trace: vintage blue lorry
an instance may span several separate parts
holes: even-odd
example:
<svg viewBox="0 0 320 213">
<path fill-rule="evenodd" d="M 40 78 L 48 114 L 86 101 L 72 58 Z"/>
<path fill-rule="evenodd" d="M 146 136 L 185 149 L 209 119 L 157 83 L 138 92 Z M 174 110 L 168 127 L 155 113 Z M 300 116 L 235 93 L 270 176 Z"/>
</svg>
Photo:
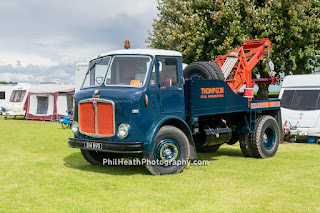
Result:
<svg viewBox="0 0 320 213">
<path fill-rule="evenodd" d="M 103 159 L 110 159 L 126 157 L 138 158 L 167 163 L 163 164 L 145 163 L 146 167 L 151 174 L 158 175 L 180 173 L 185 167 L 186 163 L 174 163 L 178 161 L 184 162 L 196 158 L 196 151 L 209 152 L 217 151 L 220 145 L 226 143 L 233 144 L 239 141 L 241 150 L 246 157 L 262 158 L 271 157 L 276 153 L 281 136 L 281 131 L 278 124 L 281 120 L 280 115 L 280 100 L 253 100 L 240 94 L 236 94 L 226 82 L 220 69 L 216 66 L 212 66 L 212 62 L 197 62 L 193 63 L 183 70 L 182 55 L 175 51 L 147 49 L 125 49 L 100 55 L 91 61 L 81 90 L 75 94 L 74 121 L 71 128 L 75 136 L 68 139 L 69 147 L 80 149 L 83 156 L 88 162 L 94 165 L 103 165 Z M 205 77 L 210 74 L 211 78 Z"/>
</svg>

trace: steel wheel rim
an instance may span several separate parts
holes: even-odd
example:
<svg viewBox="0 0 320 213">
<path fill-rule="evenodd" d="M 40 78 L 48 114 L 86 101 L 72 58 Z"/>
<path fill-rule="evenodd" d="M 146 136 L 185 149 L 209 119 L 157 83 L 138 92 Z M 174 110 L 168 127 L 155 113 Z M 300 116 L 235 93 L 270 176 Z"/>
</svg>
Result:
<svg viewBox="0 0 320 213">
<path fill-rule="evenodd" d="M 189 77 L 189 79 L 204 79 L 203 75 L 202 75 L 198 73 L 192 73 Z"/>
<path fill-rule="evenodd" d="M 176 160 L 179 159 L 180 155 L 180 147 L 178 143 L 175 140 L 167 138 L 168 139 L 163 139 L 156 145 L 154 154 L 155 160 L 159 160 L 167 163 L 171 163 Z"/>
<path fill-rule="evenodd" d="M 268 150 L 270 150 L 274 147 L 275 143 L 276 135 L 275 136 L 275 131 L 273 127 L 267 127 L 264 132 L 263 135 L 263 143 L 264 147 Z"/>
</svg>

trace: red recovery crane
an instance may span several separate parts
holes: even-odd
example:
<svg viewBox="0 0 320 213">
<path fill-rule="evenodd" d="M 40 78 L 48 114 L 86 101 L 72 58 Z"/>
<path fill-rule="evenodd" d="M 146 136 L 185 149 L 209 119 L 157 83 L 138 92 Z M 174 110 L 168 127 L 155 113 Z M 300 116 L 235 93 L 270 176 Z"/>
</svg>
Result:
<svg viewBox="0 0 320 213">
<path fill-rule="evenodd" d="M 233 91 L 237 94 L 243 84 L 247 85 L 244 91 L 244 96 L 249 97 L 253 97 L 252 86 L 256 84 L 263 83 L 272 83 L 278 80 L 271 73 L 269 78 L 252 80 L 252 70 L 254 67 L 263 56 L 269 57 L 269 51 L 271 44 L 270 40 L 268 38 L 259 39 L 249 40 L 245 41 L 240 48 L 232 52 L 222 56 L 218 56 L 213 62 L 219 66 L 222 71 L 224 75 L 225 80 Z M 268 66 L 268 67 L 270 71 L 270 66 Z"/>
</svg>

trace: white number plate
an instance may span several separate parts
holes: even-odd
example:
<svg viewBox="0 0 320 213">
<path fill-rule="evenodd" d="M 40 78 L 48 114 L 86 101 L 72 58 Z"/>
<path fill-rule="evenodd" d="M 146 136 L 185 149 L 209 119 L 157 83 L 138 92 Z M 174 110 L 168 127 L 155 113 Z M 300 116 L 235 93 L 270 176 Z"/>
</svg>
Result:
<svg viewBox="0 0 320 213">
<path fill-rule="evenodd" d="M 84 148 L 98 149 L 102 149 L 102 143 L 90 142 L 85 142 L 84 144 Z"/>
</svg>

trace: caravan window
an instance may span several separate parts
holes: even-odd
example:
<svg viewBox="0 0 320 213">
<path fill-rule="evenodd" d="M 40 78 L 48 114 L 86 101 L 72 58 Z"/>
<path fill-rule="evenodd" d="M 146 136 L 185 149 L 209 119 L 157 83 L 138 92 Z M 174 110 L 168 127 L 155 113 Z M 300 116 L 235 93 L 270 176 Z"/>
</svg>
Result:
<svg viewBox="0 0 320 213">
<path fill-rule="evenodd" d="M 38 102 L 37 107 L 37 112 L 35 113 L 40 114 L 47 114 L 48 108 L 48 97 L 42 96 L 38 96 L 37 98 Z"/>
<path fill-rule="evenodd" d="M 296 90 L 285 90 L 283 93 L 281 100 L 281 107 L 287 108 L 290 109 L 293 99 L 295 91 Z"/>
<path fill-rule="evenodd" d="M 315 90 L 297 90 L 295 94 L 294 99 L 292 105 L 292 109 L 295 110 L 315 110 L 319 94 L 319 91 Z"/>
<path fill-rule="evenodd" d="M 11 95 L 10 100 L 10 102 L 22 102 L 26 93 L 26 90 L 14 90 Z"/>
<path fill-rule="evenodd" d="M 0 100 L 3 99 L 1 100 L 5 99 L 5 92 L 4 91 L 0 91 Z"/>
<path fill-rule="evenodd" d="M 320 102 L 319 97 L 320 91 L 318 90 L 285 90 L 283 93 L 281 100 L 281 107 L 294 110 L 316 110 L 320 109 Z"/>
</svg>

